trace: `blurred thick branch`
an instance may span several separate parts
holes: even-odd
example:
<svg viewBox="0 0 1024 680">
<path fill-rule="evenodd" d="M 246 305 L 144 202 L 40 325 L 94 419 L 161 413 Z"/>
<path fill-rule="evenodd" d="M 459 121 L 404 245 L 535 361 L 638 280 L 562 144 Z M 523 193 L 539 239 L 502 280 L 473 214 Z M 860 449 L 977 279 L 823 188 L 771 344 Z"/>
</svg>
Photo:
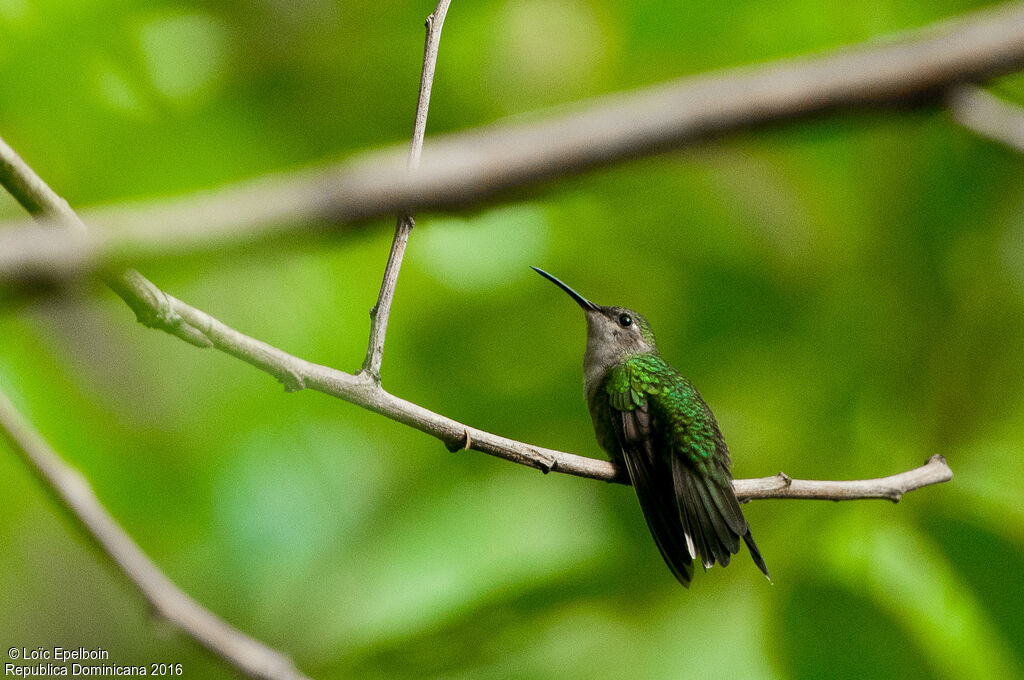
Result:
<svg viewBox="0 0 1024 680">
<path fill-rule="evenodd" d="M 364 154 L 335 166 L 267 177 L 167 202 L 86 212 L 91 232 L 48 230 L 22 225 L 0 228 L 0 279 L 70 277 L 114 262 L 266 241 L 312 232 L 311 223 L 345 225 L 420 209 L 454 209 L 477 203 L 505 192 L 601 166 L 718 137 L 728 133 L 836 111 L 928 103 L 941 107 L 946 90 L 957 84 L 985 80 L 1024 67 L 1024 4 L 1015 3 L 986 9 L 890 38 L 823 54 L 699 76 L 631 92 L 605 96 L 514 124 L 497 124 L 474 130 L 432 138 L 426 145 L 424 166 L 414 174 L 407 171 L 405 154 L 396 149 Z"/>
<path fill-rule="evenodd" d="M 213 653 L 251 677 L 269 680 L 306 680 L 286 656 L 237 630 L 209 611 L 177 587 L 149 558 L 121 527 L 96 497 L 87 480 L 60 457 L 18 412 L 5 394 L 0 390 L 0 435 L 25 461 L 29 467 L 80 527 L 151 605 L 157 614 L 196 640 Z"/>
</svg>

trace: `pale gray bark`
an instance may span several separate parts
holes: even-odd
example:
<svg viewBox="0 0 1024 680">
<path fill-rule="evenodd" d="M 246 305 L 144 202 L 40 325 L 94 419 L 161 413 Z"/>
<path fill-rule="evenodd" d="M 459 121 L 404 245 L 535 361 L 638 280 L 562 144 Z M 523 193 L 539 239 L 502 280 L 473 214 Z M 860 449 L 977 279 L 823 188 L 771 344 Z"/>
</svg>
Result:
<svg viewBox="0 0 1024 680">
<path fill-rule="evenodd" d="M 307 680 L 286 656 L 237 630 L 202 606 L 174 584 L 152 561 L 128 535 L 100 502 L 86 479 L 61 458 L 18 412 L 5 394 L 0 390 L 0 436 L 17 452 L 59 503 L 67 510 L 69 515 L 137 589 L 158 615 L 193 638 L 209 650 L 250 677 L 268 680 Z"/>
<path fill-rule="evenodd" d="M 333 223 L 334 228 L 352 228 L 365 220 L 426 209 L 455 209 L 471 205 L 512 189 L 532 185 L 597 167 L 711 139 L 737 131 L 834 112 L 930 102 L 941 107 L 945 90 L 965 82 L 980 81 L 1020 69 L 1024 63 L 1024 3 L 1014 3 L 985 9 L 896 36 L 819 55 L 781 61 L 685 79 L 635 91 L 605 96 L 511 124 L 496 124 L 479 129 L 431 138 L 425 146 L 423 166 L 415 173 L 408 172 L 406 153 L 397 149 L 364 154 L 332 167 L 270 176 L 166 202 L 93 210 L 83 213 L 91 232 L 62 232 L 21 225 L 0 225 L 0 282 L 32 277 L 51 278 L 77 275 L 112 262 L 236 246 L 310 234 L 311 224 Z"/>
<path fill-rule="evenodd" d="M 362 370 L 372 378 L 379 381 L 387 328 L 396 285 L 409 236 L 415 225 L 413 213 L 403 213 L 398 216 L 394 236 L 377 302 L 371 311 L 371 328 L 367 351 Z M 407 163 L 409 171 L 414 172 L 419 168 L 440 39 L 444 21 L 450 1 L 442 0 L 426 21 L 426 37 L 419 93 L 417 103 L 414 127 Z"/>
</svg>

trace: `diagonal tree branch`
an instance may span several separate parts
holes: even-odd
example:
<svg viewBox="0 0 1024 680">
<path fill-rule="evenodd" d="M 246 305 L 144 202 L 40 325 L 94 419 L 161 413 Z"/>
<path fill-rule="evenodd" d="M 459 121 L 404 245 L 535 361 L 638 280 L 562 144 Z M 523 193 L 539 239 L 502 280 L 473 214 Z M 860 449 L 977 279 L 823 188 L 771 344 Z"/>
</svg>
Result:
<svg viewBox="0 0 1024 680">
<path fill-rule="evenodd" d="M 413 175 L 406 171 L 406 154 L 396 149 L 364 154 L 332 167 L 266 177 L 166 202 L 91 211 L 85 216 L 93 231 L 65 233 L 12 224 L 0 227 L 0 281 L 36 277 L 51 278 L 81 274 L 113 262 L 280 239 L 296 233 L 309 233 L 312 221 L 347 224 L 422 209 L 456 209 L 511 191 L 604 165 L 716 138 L 725 134 L 842 110 L 884 108 L 896 104 L 941 103 L 945 89 L 964 82 L 981 81 L 1024 67 L 1024 3 L 1013 3 L 985 9 L 885 39 L 818 55 L 729 70 L 602 97 L 515 124 L 496 124 L 475 130 L 431 138 L 425 150 L 429 163 Z"/>
<path fill-rule="evenodd" d="M 59 227 L 53 232 L 62 234 L 72 239 L 84 237 L 87 232 L 85 225 L 64 199 L 57 195 L 0 136 L 0 182 L 36 220 Z M 110 288 L 122 298 L 135 313 L 138 320 L 146 326 L 162 329 L 190 343 L 201 347 L 208 345 L 207 339 L 175 315 L 163 299 L 165 294 L 138 272 L 130 269 L 117 274 L 104 275 L 104 279 Z"/>
<path fill-rule="evenodd" d="M 159 295 L 152 298 L 153 308 L 147 312 L 147 317 L 174 318 L 200 336 L 203 341 L 192 343 L 200 347 L 212 347 L 242 360 L 275 377 L 291 392 L 308 388 L 345 400 L 435 437 L 442 441 L 450 450 L 471 449 L 548 472 L 553 471 L 611 482 L 628 483 L 628 478 L 620 468 L 611 462 L 531 445 L 473 428 L 388 393 L 379 383 L 365 374 L 355 375 L 300 359 L 266 343 L 243 334 L 205 313 L 159 290 Z M 0 180 L 23 206 L 40 206 L 46 214 L 59 215 L 55 200 L 66 206 L 27 165 L 14 155 L 15 164 L 8 154 L 0 156 L 0 164 L 7 165 L 0 173 Z M 736 480 L 737 495 L 744 499 L 804 497 L 780 482 L 780 477 L 755 480 Z M 815 495 L 806 497 L 839 499 L 892 497 L 893 494 L 872 490 L 871 481 L 858 481 L 844 494 L 829 496 L 844 489 L 845 482 L 807 482 Z M 952 474 L 943 462 L 933 464 L 946 467 L 947 477 L 926 477 L 924 485 L 948 480 Z M 815 488 L 814 484 L 841 485 Z M 804 481 L 797 485 L 797 491 L 804 489 Z"/>
<path fill-rule="evenodd" d="M 960 125 L 980 136 L 1000 143 L 1018 152 L 1024 152 L 1024 109 L 1020 106 L 1003 100 L 982 88 L 974 85 L 963 85 L 952 89 L 947 96 L 947 102 L 953 117 Z"/>
<path fill-rule="evenodd" d="M 251 677 L 269 680 L 306 680 L 286 656 L 237 630 L 202 606 L 177 587 L 150 559 L 115 520 L 97 498 L 88 482 L 81 474 L 64 462 L 20 414 L 4 393 L 0 390 L 0 437 L 8 442 L 79 526 L 137 589 L 159 615 L 190 636 L 214 654 Z"/>
<path fill-rule="evenodd" d="M 414 216 L 410 213 L 401 213 L 397 219 L 396 229 L 376 304 L 371 311 L 371 327 L 366 357 L 361 370 L 379 383 L 386 332 L 396 285 L 409 235 L 415 225 Z M 412 172 L 418 169 L 422 152 L 431 92 L 441 33 L 450 0 L 441 0 L 437 5 L 435 11 L 427 17 L 425 45 L 419 92 L 417 102 L 413 134 L 408 155 L 408 170 Z"/>
</svg>

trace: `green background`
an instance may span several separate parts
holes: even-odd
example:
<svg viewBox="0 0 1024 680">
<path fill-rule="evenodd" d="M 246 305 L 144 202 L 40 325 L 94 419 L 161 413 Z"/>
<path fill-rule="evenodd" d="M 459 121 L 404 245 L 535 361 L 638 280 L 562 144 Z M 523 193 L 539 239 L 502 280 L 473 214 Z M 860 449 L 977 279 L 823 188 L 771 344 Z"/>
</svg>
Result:
<svg viewBox="0 0 1024 680">
<path fill-rule="evenodd" d="M 682 590 L 661 562 L 629 488 L 523 468 L 476 453 L 449 453 L 437 440 L 312 391 L 287 395 L 273 380 L 238 361 L 141 328 L 124 305 L 96 282 L 69 294 L 0 309 L 0 383 L 35 425 L 89 479 L 110 511 L 174 581 L 229 622 L 293 656 L 300 668 L 316 678 L 1010 678 L 1024 670 L 1024 166 L 1019 155 L 958 128 L 943 110 L 894 110 L 787 125 L 563 180 L 462 215 L 420 215 L 398 288 L 382 375 L 389 391 L 469 424 L 535 444 L 598 456 L 581 392 L 582 316 L 571 301 L 527 268 L 542 265 L 600 303 L 634 306 L 651 320 L 665 355 L 697 384 L 720 419 L 739 478 L 785 472 L 804 478 L 861 478 L 892 474 L 944 453 L 955 472 L 954 482 L 910 493 L 901 503 L 760 501 L 744 507 L 775 580 L 767 583 L 745 555 Z M 411 128 L 428 2 L 0 0 L 0 132 L 73 207 L 182 194 L 408 139 Z M 596 94 L 861 41 L 968 11 L 971 2 L 613 2 L 609 0 L 455 1 L 445 25 L 428 131 L 456 130 Z M 117 663 L 181 662 L 188 677 L 228 678 L 234 673 L 150 616 L 142 601 L 70 524 L 12 451 L 0 449 L 0 646 L 102 646 Z M 394 224 L 386 219 L 356 233 L 289 247 L 146 263 L 144 272 L 165 289 L 241 330 L 309 360 L 351 371 L 358 368 Z M 995 82 L 993 91 L 1024 102 L 1024 80 Z M 5 194 L 0 218 L 24 214 Z"/>
</svg>

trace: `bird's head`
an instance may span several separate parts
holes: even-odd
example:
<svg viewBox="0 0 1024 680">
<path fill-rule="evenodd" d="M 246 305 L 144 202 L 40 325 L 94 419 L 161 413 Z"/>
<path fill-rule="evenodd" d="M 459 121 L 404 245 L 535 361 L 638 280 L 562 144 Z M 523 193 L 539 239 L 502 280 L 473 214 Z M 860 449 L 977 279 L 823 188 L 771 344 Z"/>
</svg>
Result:
<svg viewBox="0 0 1024 680">
<path fill-rule="evenodd" d="M 635 311 L 624 307 L 598 305 L 585 298 L 556 277 L 536 267 L 531 267 L 538 273 L 548 279 L 568 294 L 585 312 L 588 328 L 587 353 L 607 356 L 610 361 L 627 355 L 649 353 L 657 353 L 655 337 L 646 319 Z"/>
</svg>

